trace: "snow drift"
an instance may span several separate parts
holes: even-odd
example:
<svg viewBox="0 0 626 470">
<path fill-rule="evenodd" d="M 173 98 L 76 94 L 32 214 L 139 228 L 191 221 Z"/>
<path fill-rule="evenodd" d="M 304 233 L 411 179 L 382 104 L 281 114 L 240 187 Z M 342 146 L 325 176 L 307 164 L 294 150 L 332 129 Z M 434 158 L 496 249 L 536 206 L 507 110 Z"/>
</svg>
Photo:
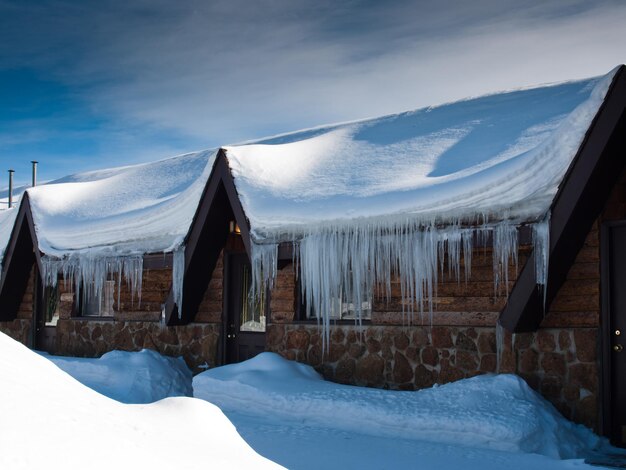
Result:
<svg viewBox="0 0 626 470">
<path fill-rule="evenodd" d="M 82 358 L 55 356 L 40 353 L 58 367 L 86 386 L 108 397 L 123 403 L 142 404 L 151 403 L 169 397 L 193 396 L 192 381 L 192 373 L 182 358 L 174 358 L 162 355 L 152 350 L 144 349 L 138 352 L 116 351 L 107 352 L 99 358 Z"/>
<path fill-rule="evenodd" d="M 334 384 L 323 380 L 310 366 L 288 361 L 273 353 L 262 353 L 251 360 L 206 371 L 196 376 L 193 381 L 194 395 L 216 404 L 225 411 L 234 410 L 244 414 L 273 416 L 286 421 L 292 420 L 362 433 L 514 452 L 536 453 L 555 458 L 572 458 L 581 457 L 599 445 L 602 441 L 587 428 L 568 421 L 519 377 L 512 375 L 485 375 L 414 392 L 389 391 Z"/>
<path fill-rule="evenodd" d="M 277 468 L 278 466 L 258 455 L 241 439 L 234 427 L 217 407 L 203 401 L 189 398 L 171 398 L 149 405 L 124 405 L 105 397 L 82 385 L 50 362 L 0 332 L 0 417 L 0 468 L 13 469 L 56 468 L 79 469 L 87 468 L 109 470 L 114 468 L 195 469 L 203 465 L 213 468 Z"/>
</svg>

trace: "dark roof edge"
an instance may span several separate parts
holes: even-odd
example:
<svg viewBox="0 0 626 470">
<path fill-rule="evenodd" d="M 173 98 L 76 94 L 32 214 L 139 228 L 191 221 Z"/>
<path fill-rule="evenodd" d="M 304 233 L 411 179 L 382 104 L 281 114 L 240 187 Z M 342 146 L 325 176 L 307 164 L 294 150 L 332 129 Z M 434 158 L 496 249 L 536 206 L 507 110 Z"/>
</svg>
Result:
<svg viewBox="0 0 626 470">
<path fill-rule="evenodd" d="M 0 320 L 11 320 L 15 318 L 28 282 L 32 263 L 36 263 L 41 273 L 41 253 L 38 247 L 38 243 L 28 192 L 24 192 L 5 252 L 2 261 L 2 271 L 0 281 Z M 25 235 L 31 239 L 24 240 Z M 27 230 L 23 231 L 25 223 Z M 27 276 L 23 276 L 27 269 Z M 18 273 L 13 275 L 14 271 Z"/>
<path fill-rule="evenodd" d="M 625 148 L 626 132 L 626 66 L 622 65 L 618 69 L 602 104 L 590 126 L 581 145 L 560 186 L 551 207 L 550 242 L 548 274 L 544 305 L 544 293 L 540 291 L 536 281 L 534 256 L 531 254 L 523 268 L 499 317 L 499 323 L 511 332 L 535 331 L 540 325 L 547 310 L 566 278 L 568 271 L 584 243 L 587 234 L 603 208 L 626 163 L 619 152 Z"/>
<path fill-rule="evenodd" d="M 196 316 L 198 301 L 195 297 L 200 294 L 195 293 L 188 287 L 190 282 L 189 278 L 190 270 L 194 272 L 194 265 L 199 252 L 205 253 L 207 247 L 203 248 L 199 245 L 204 242 L 203 234 L 208 224 L 218 225 L 227 221 L 217 221 L 209 220 L 211 211 L 215 208 L 214 203 L 220 205 L 223 201 L 216 201 L 225 195 L 236 222 L 240 229 L 243 242 L 249 257 L 251 256 L 251 250 L 250 225 L 240 201 L 229 165 L 225 150 L 221 147 L 217 155 L 210 175 L 207 181 L 190 227 L 184 241 L 184 254 L 185 258 L 183 280 L 183 315 L 179 318 L 178 307 L 175 303 L 173 289 L 170 289 L 165 305 L 165 320 L 167 324 L 176 324 L 189 322 Z M 185 300 L 190 294 L 194 297 L 191 308 L 187 308 Z M 209 251 L 221 250 L 222 246 L 217 247 L 208 247 Z M 215 258 L 215 253 L 210 254 L 211 259 Z M 219 240 L 219 233 L 214 237 Z"/>
</svg>

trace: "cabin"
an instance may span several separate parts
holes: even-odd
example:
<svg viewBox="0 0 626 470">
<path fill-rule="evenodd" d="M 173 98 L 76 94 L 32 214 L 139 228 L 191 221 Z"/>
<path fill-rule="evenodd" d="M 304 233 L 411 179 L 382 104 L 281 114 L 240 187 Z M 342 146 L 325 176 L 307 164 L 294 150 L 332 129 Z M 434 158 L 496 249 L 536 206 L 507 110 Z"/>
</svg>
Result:
<svg viewBox="0 0 626 470">
<path fill-rule="evenodd" d="M 409 391 L 485 373 L 517 373 L 567 417 L 610 437 L 614 444 L 626 446 L 626 354 L 623 350 L 626 321 L 621 304 L 626 301 L 620 287 L 626 274 L 626 121 L 626 73 L 622 65 L 602 77 L 500 93 L 369 120 L 320 127 L 152 164 L 92 175 L 68 183 L 30 188 L 22 199 L 4 253 L 0 283 L 0 330 L 30 346 L 59 354 L 95 356 L 112 349 L 151 348 L 169 355 L 182 355 L 193 370 L 244 360 L 265 349 L 313 366 L 330 381 Z M 183 171 L 186 159 L 205 163 L 203 170 Z M 179 170 L 187 176 L 151 194 Z"/>
</svg>

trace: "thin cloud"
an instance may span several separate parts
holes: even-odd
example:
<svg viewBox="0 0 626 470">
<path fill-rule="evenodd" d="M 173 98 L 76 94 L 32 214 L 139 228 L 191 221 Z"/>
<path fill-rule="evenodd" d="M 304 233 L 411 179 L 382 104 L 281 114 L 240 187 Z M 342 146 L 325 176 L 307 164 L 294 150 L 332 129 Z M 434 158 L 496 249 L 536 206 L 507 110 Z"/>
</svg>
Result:
<svg viewBox="0 0 626 470">
<path fill-rule="evenodd" d="M 149 152 L 150 138 L 161 131 L 175 142 L 169 146 L 162 141 L 155 145 L 160 151 L 181 150 L 186 140 L 189 149 L 224 144 L 334 121 L 341 121 L 398 111 L 516 86 L 602 74 L 626 59 L 622 29 L 626 21 L 626 5 L 619 1 L 532 1 L 528 0 L 426 1 L 336 1 L 298 2 L 283 0 L 256 2 L 226 0 L 173 2 L 164 0 L 77 2 L 53 0 L 31 4 L 0 2 L 0 67 L 33 67 L 68 86 L 91 116 L 103 116 L 107 125 L 93 135 L 103 140 L 97 151 L 114 150 L 128 160 L 139 147 Z"/>
</svg>

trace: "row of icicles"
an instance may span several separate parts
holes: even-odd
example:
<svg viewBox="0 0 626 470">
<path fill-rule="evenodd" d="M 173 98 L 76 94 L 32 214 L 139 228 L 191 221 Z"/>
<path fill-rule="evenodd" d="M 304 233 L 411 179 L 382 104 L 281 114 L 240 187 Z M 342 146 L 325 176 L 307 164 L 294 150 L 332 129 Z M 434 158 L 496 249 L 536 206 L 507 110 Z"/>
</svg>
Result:
<svg viewBox="0 0 626 470">
<path fill-rule="evenodd" d="M 486 246 L 491 238 L 492 244 L 494 295 L 508 293 L 508 265 L 517 263 L 519 243 L 518 225 L 505 220 L 496 224 L 468 228 L 455 224 L 445 227 L 439 227 L 433 224 L 419 230 L 407 223 L 374 226 L 357 224 L 349 227 L 329 227 L 306 234 L 294 243 L 294 263 L 298 265 L 302 298 L 306 307 L 307 318 L 316 318 L 322 327 L 323 346 L 329 344 L 332 303 L 334 299 L 341 298 L 355 307 L 357 325 L 362 323 L 362 304 L 373 299 L 375 291 L 389 299 L 391 295 L 392 279 L 399 279 L 402 304 L 408 324 L 414 323 L 414 313 L 419 313 L 422 323 L 426 313 L 431 324 L 437 284 L 446 264 L 451 275 L 458 280 L 470 278 L 473 249 L 477 246 Z M 118 283 L 118 294 L 124 277 L 133 297 L 140 302 L 143 267 L 143 256 L 95 257 L 88 254 L 59 259 L 44 256 L 42 277 L 46 285 L 55 286 L 60 275 L 79 292 L 81 286 L 89 286 L 90 293 L 97 296 L 103 292 L 105 281 L 115 276 Z M 256 296 L 264 289 L 271 289 L 276 279 L 278 256 L 278 243 L 252 244 L 252 296 Z M 542 286 L 546 284 L 549 240 L 549 216 L 534 225 L 532 241 L 535 259 L 537 283 Z M 180 316 L 183 307 L 182 288 L 184 276 L 184 248 L 174 252 L 172 289 Z"/>
</svg>

